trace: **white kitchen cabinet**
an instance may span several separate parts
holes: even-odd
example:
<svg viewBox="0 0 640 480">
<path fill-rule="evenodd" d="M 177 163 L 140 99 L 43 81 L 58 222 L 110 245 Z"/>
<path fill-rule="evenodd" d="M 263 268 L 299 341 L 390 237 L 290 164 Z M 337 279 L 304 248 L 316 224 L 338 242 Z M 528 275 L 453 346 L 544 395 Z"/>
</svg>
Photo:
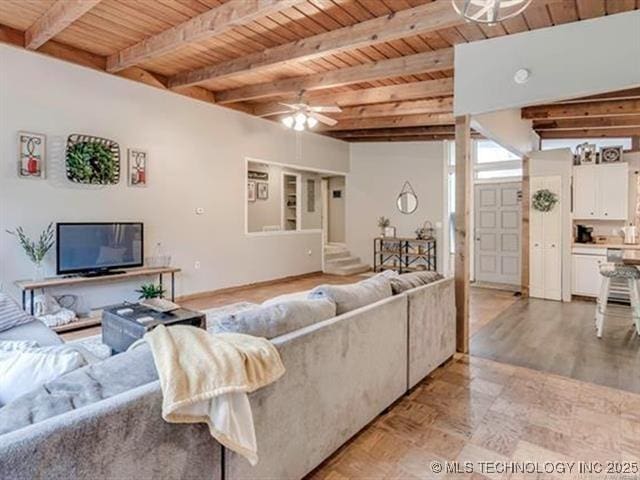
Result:
<svg viewBox="0 0 640 480">
<path fill-rule="evenodd" d="M 574 167 L 573 184 L 573 218 L 581 220 L 589 219 L 610 220 L 627 220 L 628 210 L 628 165 L 624 162 L 615 164 L 585 165 Z"/>
<path fill-rule="evenodd" d="M 599 293 L 601 281 L 599 270 L 601 264 L 606 262 L 606 255 L 578 254 L 572 254 L 572 294 L 577 295 L 593 297 L 597 297 Z"/>
<path fill-rule="evenodd" d="M 562 294 L 562 210 L 561 195 L 562 185 L 560 176 L 554 176 L 544 177 L 532 176 L 530 180 L 530 190 L 532 194 L 541 189 L 548 189 L 557 195 L 559 201 L 550 212 L 541 212 L 530 208 L 530 249 L 529 278 L 530 296 L 540 298 L 556 300 L 561 300 Z"/>
</svg>

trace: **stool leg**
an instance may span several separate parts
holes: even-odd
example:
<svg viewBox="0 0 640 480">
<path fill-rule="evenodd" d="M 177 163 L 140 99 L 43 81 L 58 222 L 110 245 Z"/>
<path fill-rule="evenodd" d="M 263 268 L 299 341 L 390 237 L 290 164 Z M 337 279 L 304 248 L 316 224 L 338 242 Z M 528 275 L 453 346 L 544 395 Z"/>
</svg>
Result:
<svg viewBox="0 0 640 480">
<path fill-rule="evenodd" d="M 635 279 L 628 279 L 628 282 L 630 293 L 632 311 L 632 315 L 634 322 L 637 334 L 640 335 L 640 293 L 638 290 L 638 281 Z"/>
<path fill-rule="evenodd" d="M 596 314 L 596 321 L 597 337 L 600 338 L 602 337 L 604 318 L 606 312 L 609 293 L 610 283 L 610 277 L 603 277 L 602 280 L 600 293 L 599 297 L 597 301 Z"/>
</svg>

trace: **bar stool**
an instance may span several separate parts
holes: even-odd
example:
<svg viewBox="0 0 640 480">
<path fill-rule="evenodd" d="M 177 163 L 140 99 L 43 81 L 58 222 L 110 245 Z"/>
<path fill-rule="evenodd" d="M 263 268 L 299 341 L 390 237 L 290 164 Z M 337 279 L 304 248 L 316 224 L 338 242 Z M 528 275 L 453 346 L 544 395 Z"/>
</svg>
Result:
<svg viewBox="0 0 640 480">
<path fill-rule="evenodd" d="M 622 249 L 607 249 L 607 263 L 600 266 L 600 274 L 602 278 L 600 293 L 597 301 L 595 321 L 598 339 L 602 337 L 605 315 L 612 315 L 611 313 L 607 313 L 608 309 L 609 298 L 612 288 L 612 283 L 625 284 L 628 286 L 631 312 L 637 334 L 640 335 L 640 292 L 639 288 L 640 278 L 640 270 L 633 266 L 622 264 Z"/>
</svg>

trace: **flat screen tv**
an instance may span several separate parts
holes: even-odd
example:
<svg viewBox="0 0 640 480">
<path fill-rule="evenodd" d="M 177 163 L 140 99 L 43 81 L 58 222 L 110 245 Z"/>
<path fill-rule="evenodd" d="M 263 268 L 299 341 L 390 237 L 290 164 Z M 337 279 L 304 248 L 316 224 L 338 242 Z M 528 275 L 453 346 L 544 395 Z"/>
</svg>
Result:
<svg viewBox="0 0 640 480">
<path fill-rule="evenodd" d="M 56 244 L 57 254 L 57 271 L 58 275 L 69 274 L 87 274 L 96 275 L 114 273 L 114 269 L 139 267 L 143 265 L 143 224 L 131 222 L 114 222 L 112 223 L 58 223 Z"/>
</svg>

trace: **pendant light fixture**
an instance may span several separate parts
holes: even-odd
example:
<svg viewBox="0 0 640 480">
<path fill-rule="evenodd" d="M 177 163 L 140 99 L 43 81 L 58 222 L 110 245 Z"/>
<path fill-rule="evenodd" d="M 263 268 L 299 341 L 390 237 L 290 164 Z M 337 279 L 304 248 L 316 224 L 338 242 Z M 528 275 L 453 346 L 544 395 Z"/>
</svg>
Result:
<svg viewBox="0 0 640 480">
<path fill-rule="evenodd" d="M 532 0 L 452 0 L 452 4 L 457 13 L 468 21 L 492 25 L 513 17 L 521 13 L 531 4 Z"/>
</svg>

